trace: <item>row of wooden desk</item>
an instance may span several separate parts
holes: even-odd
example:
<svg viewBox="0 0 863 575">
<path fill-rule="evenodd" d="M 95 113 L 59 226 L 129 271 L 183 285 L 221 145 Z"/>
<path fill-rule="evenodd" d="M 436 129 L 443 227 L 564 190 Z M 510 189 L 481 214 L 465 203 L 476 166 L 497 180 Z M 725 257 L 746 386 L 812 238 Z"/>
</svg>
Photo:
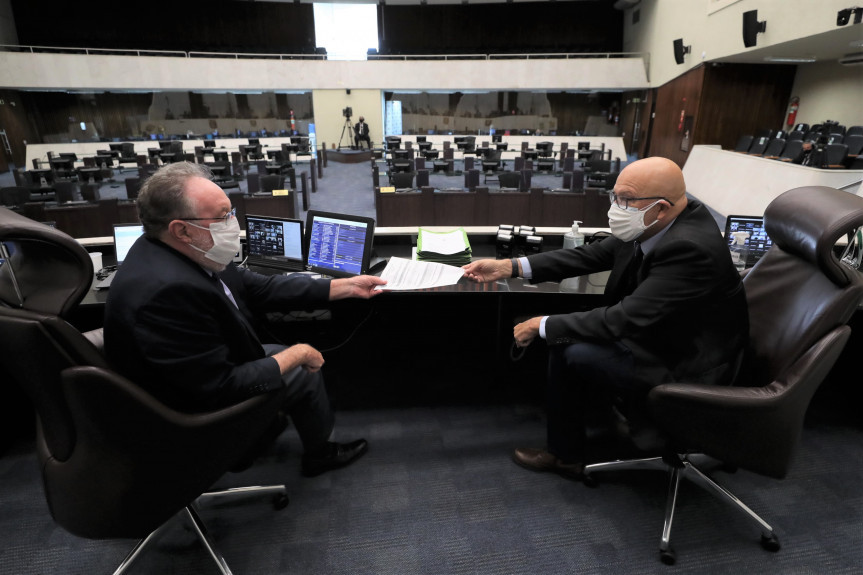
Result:
<svg viewBox="0 0 863 575">
<path fill-rule="evenodd" d="M 24 215 L 36 221 L 49 222 L 56 228 L 75 238 L 85 238 L 97 236 L 112 236 L 114 224 L 139 222 L 136 203 L 132 200 L 120 200 L 115 198 L 101 200 L 94 202 L 70 202 L 66 203 L 44 202 L 31 202 L 24 204 L 21 211 Z M 289 218 L 296 218 L 300 213 L 300 193 L 292 189 L 288 194 L 283 196 L 265 195 L 248 195 L 241 193 L 228 193 L 232 204 L 237 210 L 237 217 L 243 222 L 246 213 L 258 214 Z"/>
<path fill-rule="evenodd" d="M 527 192 L 507 191 L 478 187 L 471 191 L 451 191 L 425 187 L 418 190 L 403 192 L 381 192 L 379 187 L 375 192 L 376 223 L 380 226 L 456 225 L 477 226 L 495 226 L 501 224 L 570 227 L 574 220 L 580 220 L 585 227 L 607 227 L 609 203 L 608 196 L 604 189 L 588 188 L 581 191 L 557 191 L 540 188 L 534 188 Z"/>
</svg>

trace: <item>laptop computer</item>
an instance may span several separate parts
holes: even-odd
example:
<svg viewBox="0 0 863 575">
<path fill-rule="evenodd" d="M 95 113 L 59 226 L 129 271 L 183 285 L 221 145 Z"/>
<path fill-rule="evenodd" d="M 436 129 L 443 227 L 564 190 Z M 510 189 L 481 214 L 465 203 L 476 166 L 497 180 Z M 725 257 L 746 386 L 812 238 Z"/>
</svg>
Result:
<svg viewBox="0 0 863 575">
<path fill-rule="evenodd" d="M 306 263 L 303 238 L 303 222 L 296 219 L 246 214 L 247 268 L 260 273 L 278 273 L 304 271 Z"/>
<path fill-rule="evenodd" d="M 733 233 L 740 231 L 750 233 L 746 241 L 749 247 L 749 250 L 745 267 L 750 268 L 772 247 L 772 242 L 766 233 L 762 216 L 728 215 L 726 221 L 724 234 L 729 247 L 734 239 Z"/>
<path fill-rule="evenodd" d="M 114 224 L 113 234 L 116 257 L 116 268 L 101 280 L 97 280 L 93 285 L 93 289 L 99 290 L 109 288 L 116 272 L 122 264 L 135 241 L 143 234 L 143 225 L 139 224 Z"/>
</svg>

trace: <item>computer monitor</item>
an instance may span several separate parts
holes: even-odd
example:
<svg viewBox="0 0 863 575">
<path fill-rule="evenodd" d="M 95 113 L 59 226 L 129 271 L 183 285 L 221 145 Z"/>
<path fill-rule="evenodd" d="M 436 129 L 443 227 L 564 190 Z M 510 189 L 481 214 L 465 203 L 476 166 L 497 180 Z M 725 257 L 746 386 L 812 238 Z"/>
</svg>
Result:
<svg viewBox="0 0 863 575">
<path fill-rule="evenodd" d="M 769 250 L 772 245 L 772 240 L 768 237 L 764 228 L 763 217 L 758 216 L 730 215 L 726 217 L 725 234 L 726 241 L 729 247 L 734 240 L 733 233 L 738 231 L 750 233 L 745 243 L 749 246 L 749 250 L 745 267 L 751 267 Z"/>
<path fill-rule="evenodd" d="M 113 231 L 115 252 L 116 256 L 116 262 L 118 267 L 123 263 L 130 249 L 137 239 L 143 235 L 143 225 L 139 224 L 114 224 Z"/>
<path fill-rule="evenodd" d="M 260 142 L 259 138 L 253 137 L 249 137 L 248 140 L 249 145 L 258 145 Z M 256 132 L 252 132 L 252 135 L 257 135 Z"/>
<path fill-rule="evenodd" d="M 312 210 L 307 211 L 306 229 L 306 239 L 307 269 L 313 272 L 332 277 L 347 277 L 363 274 L 368 272 L 373 246 L 375 222 L 374 218 Z"/>
<path fill-rule="evenodd" d="M 203 143 L 205 148 L 214 148 L 216 147 L 216 143 L 214 139 L 205 139 Z"/>
<path fill-rule="evenodd" d="M 289 271 L 301 271 L 305 269 L 303 224 L 301 220 L 268 216 L 246 214 L 247 266 Z"/>
</svg>

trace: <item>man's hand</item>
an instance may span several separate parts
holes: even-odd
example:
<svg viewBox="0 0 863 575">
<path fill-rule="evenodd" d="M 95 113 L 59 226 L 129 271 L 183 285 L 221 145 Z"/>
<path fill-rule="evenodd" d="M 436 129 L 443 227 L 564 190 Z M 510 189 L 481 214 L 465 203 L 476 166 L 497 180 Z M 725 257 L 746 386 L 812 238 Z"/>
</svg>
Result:
<svg viewBox="0 0 863 575">
<path fill-rule="evenodd" d="M 308 371 L 315 372 L 319 370 L 324 363 L 324 359 L 321 353 L 310 345 L 309 344 L 296 344 L 272 356 L 279 363 L 280 373 L 283 374 L 296 367 L 301 366 Z"/>
<path fill-rule="evenodd" d="M 465 277 L 474 281 L 482 283 L 491 282 L 500 279 L 512 277 L 512 265 L 511 260 L 507 259 L 498 260 L 488 259 L 481 259 L 461 267 L 463 268 Z"/>
<path fill-rule="evenodd" d="M 535 317 L 515 325 L 513 332 L 517 347 L 527 347 L 539 334 L 540 325 L 542 317 Z"/>
<path fill-rule="evenodd" d="M 387 284 L 386 280 L 376 276 L 363 275 L 347 278 L 335 279 L 331 281 L 330 286 L 329 300 L 331 301 L 353 297 L 368 299 L 382 292 L 380 290 L 375 290 L 375 286 Z"/>
</svg>

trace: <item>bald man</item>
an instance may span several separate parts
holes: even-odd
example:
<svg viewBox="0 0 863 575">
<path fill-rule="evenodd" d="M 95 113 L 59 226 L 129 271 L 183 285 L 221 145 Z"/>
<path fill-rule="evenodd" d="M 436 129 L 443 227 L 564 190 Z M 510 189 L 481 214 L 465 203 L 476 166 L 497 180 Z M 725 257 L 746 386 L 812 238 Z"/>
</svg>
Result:
<svg viewBox="0 0 863 575">
<path fill-rule="evenodd" d="M 715 220 L 703 204 L 687 197 L 683 173 L 673 161 L 655 157 L 635 161 L 622 170 L 610 195 L 609 224 L 613 237 L 574 248 L 562 249 L 510 260 L 479 260 L 463 267 L 468 278 L 482 282 L 521 276 L 535 282 L 555 281 L 596 272 L 611 271 L 605 289 L 605 305 L 591 310 L 531 318 L 514 327 L 515 344 L 524 348 L 537 338 L 545 339 L 549 348 L 547 448 L 516 448 L 514 462 L 530 470 L 553 472 L 570 479 L 580 479 L 587 456 L 585 440 L 586 401 L 600 396 L 622 397 L 637 407 L 653 386 L 668 382 L 690 382 L 722 385 L 730 383 L 738 370 L 748 335 L 748 315 L 743 286 Z"/>
</svg>

